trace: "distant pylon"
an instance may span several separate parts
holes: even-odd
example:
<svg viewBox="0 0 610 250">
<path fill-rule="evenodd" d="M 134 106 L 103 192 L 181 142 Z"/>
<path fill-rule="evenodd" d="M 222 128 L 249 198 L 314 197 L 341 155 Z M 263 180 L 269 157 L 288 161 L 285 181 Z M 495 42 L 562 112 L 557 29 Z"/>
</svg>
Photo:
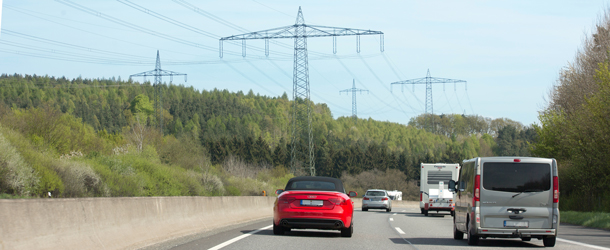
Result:
<svg viewBox="0 0 610 250">
<path fill-rule="evenodd" d="M 311 111 L 310 88 L 308 70 L 307 37 L 325 37 L 329 36 L 333 37 L 333 53 L 336 53 L 336 36 L 342 36 L 357 35 L 356 44 L 357 52 L 360 53 L 360 35 L 372 35 L 376 34 L 380 35 L 380 50 L 383 51 L 383 33 L 378 31 L 311 25 L 305 25 L 301 7 L 299 8 L 296 21 L 294 25 L 237 35 L 221 38 L 219 43 L 220 49 L 219 56 L 223 58 L 223 41 L 228 40 L 242 40 L 242 54 L 245 58 L 245 41 L 253 39 L 265 39 L 265 54 L 268 55 L 268 39 L 293 38 L 294 42 L 293 98 L 294 104 L 292 112 L 291 168 L 291 172 L 294 174 L 301 163 L 309 168 L 310 175 L 315 176 L 314 145 L 311 122 Z"/>
<path fill-rule="evenodd" d="M 357 110 L 356 93 L 358 92 L 360 93 L 365 92 L 369 93 L 369 91 L 365 89 L 357 89 L 355 86 L 355 81 L 353 78 L 353 87 L 350 89 L 341 90 L 340 93 L 345 92 L 349 95 L 351 91 L 352 97 L 352 117 L 354 120 L 355 123 L 357 120 Z"/>
<path fill-rule="evenodd" d="M 433 105 L 432 84 L 441 83 L 445 84 L 446 83 L 454 83 L 454 89 L 456 83 L 463 83 L 467 84 L 466 80 L 458 80 L 454 79 L 442 78 L 431 77 L 429 69 L 428 69 L 426 77 L 414 79 L 395 82 L 391 83 L 391 87 L 395 84 L 405 85 L 406 84 L 412 84 L 413 86 L 416 84 L 426 84 L 426 104 L 425 111 L 427 123 L 427 127 L 430 132 L 435 132 L 433 117 L 434 112 L 433 109 Z M 402 86 L 400 90 L 403 90 Z"/>
<path fill-rule="evenodd" d="M 161 85 L 163 76 L 170 76 L 170 85 L 173 80 L 173 76 L 184 75 L 185 77 L 185 83 L 187 80 L 187 74 L 164 70 L 161 69 L 161 66 L 159 52 L 157 49 L 156 64 L 155 69 L 153 70 L 131 75 L 130 74 L 130 79 L 135 76 L 136 77 L 142 76 L 145 82 L 146 76 L 155 76 L 155 81 L 153 87 L 155 91 L 154 98 L 154 104 L 155 116 L 157 116 L 158 124 L 161 134 L 163 134 L 163 97 Z"/>
</svg>

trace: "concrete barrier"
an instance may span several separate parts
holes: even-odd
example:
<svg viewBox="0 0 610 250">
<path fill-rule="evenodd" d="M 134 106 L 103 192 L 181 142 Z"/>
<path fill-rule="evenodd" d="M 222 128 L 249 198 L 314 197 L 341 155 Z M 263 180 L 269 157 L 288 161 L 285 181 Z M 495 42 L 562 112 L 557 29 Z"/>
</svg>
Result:
<svg viewBox="0 0 610 250">
<path fill-rule="evenodd" d="M 397 200 L 393 200 L 392 203 L 392 207 L 395 208 L 399 208 L 397 207 L 404 208 L 419 208 L 419 201 L 415 201 Z M 354 205 L 355 208 L 361 208 L 362 204 L 362 198 L 352 198 Z"/>
<path fill-rule="evenodd" d="M 142 247 L 173 238 L 214 229 L 224 226 L 272 216 L 272 208 L 275 197 L 245 197 L 135 197 L 105 198 L 53 199 L 32 199 L 0 200 L 0 249 L 132 249 Z"/>
</svg>

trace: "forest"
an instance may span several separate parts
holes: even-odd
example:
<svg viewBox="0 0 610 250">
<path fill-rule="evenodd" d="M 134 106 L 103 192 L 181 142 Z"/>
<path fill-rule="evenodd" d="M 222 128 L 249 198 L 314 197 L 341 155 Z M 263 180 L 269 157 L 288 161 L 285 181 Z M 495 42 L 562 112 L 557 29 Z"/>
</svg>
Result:
<svg viewBox="0 0 610 250">
<path fill-rule="evenodd" d="M 225 90 L 197 90 L 188 86 L 161 84 L 156 88 L 163 93 L 162 125 L 155 115 L 155 89 L 149 82 L 141 83 L 116 79 L 89 79 L 13 74 L 0 76 L 0 192 L 3 197 L 45 197 L 50 191 L 54 197 L 193 195 L 260 195 L 263 189 L 269 193 L 283 186 L 293 175 L 305 175 L 304 171 L 290 172 L 290 110 L 292 103 L 285 94 L 277 97 L 260 96 L 252 91 L 232 93 Z M 344 179 L 347 187 L 360 192 L 373 187 L 402 190 L 408 200 L 418 197 L 419 163 L 424 162 L 457 162 L 477 156 L 513 155 L 530 156 L 529 146 L 537 140 L 536 128 L 505 118 L 492 119 L 474 115 L 448 114 L 413 117 L 407 125 L 370 119 L 343 117 L 334 118 L 329 108 L 324 103 L 312 103 L 312 113 L 316 174 Z M 426 127 L 427 118 L 435 121 L 432 129 Z"/>
</svg>

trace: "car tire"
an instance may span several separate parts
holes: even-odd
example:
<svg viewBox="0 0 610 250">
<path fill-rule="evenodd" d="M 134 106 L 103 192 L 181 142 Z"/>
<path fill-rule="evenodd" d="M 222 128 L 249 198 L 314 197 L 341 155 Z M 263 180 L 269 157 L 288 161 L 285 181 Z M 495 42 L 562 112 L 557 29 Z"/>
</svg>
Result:
<svg viewBox="0 0 610 250">
<path fill-rule="evenodd" d="M 424 212 L 425 217 L 426 216 L 428 216 L 428 211 L 426 209 Z"/>
<path fill-rule="evenodd" d="M 531 241 L 531 237 L 522 237 L 522 239 L 521 237 L 522 241 Z"/>
<path fill-rule="evenodd" d="M 546 247 L 554 247 L 556 242 L 556 238 L 555 236 L 551 237 L 545 236 L 543 238 L 543 245 Z"/>
<path fill-rule="evenodd" d="M 386 211 L 386 212 L 390 212 L 391 210 L 391 208 L 387 208 Z"/>
<path fill-rule="evenodd" d="M 341 237 L 352 237 L 353 231 L 353 223 L 352 223 L 349 228 L 342 228 L 341 231 Z"/>
<path fill-rule="evenodd" d="M 457 229 L 456 225 L 455 224 L 455 218 L 453 221 L 453 236 L 455 240 L 463 240 L 464 236 L 464 233 L 458 230 Z"/>
<path fill-rule="evenodd" d="M 472 231 L 470 220 L 468 220 L 467 227 L 467 241 L 468 245 L 478 245 L 480 237 L 478 235 L 474 235 Z"/>
<path fill-rule="evenodd" d="M 368 208 L 362 208 L 362 211 L 368 211 Z"/>
<path fill-rule="evenodd" d="M 284 233 L 284 228 L 280 226 L 275 225 L 275 223 L 273 223 L 273 231 L 274 235 L 283 235 Z"/>
</svg>

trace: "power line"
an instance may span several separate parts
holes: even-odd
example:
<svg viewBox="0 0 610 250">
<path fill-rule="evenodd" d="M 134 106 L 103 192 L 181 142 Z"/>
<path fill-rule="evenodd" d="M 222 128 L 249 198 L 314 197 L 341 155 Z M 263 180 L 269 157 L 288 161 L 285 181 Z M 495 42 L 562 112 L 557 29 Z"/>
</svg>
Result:
<svg viewBox="0 0 610 250">
<path fill-rule="evenodd" d="M 353 86 L 351 89 L 347 89 L 339 91 L 339 93 L 343 93 L 344 92 L 348 94 L 349 95 L 351 91 L 352 97 L 352 117 L 354 120 L 355 123 L 357 119 L 357 105 L 356 92 L 361 93 L 365 92 L 369 93 L 369 91 L 365 89 L 357 89 L 355 85 L 355 80 L 353 80 Z"/>
<path fill-rule="evenodd" d="M 135 76 L 136 77 L 142 76 L 144 79 L 148 76 L 155 76 L 154 88 L 156 89 L 155 94 L 155 114 L 158 115 L 159 125 L 160 131 L 163 135 L 163 94 L 162 89 L 160 85 L 162 82 L 162 76 L 170 76 L 170 85 L 173 80 L 173 76 L 179 76 L 183 75 L 185 78 L 185 83 L 187 79 L 187 74 L 175 72 L 174 71 L 162 70 L 160 60 L 159 52 L 157 49 L 156 64 L 155 69 L 153 70 L 130 75 L 130 79 Z"/>
<path fill-rule="evenodd" d="M 173 37 L 159 32 L 136 25 L 110 16 L 91 9 L 75 3 L 69 0 L 54 0 L 65 5 L 106 20 L 117 24 L 123 26 L 154 36 L 175 42 L 185 45 L 207 50 L 211 51 L 215 51 L 216 49 L 210 46 L 204 45 Z"/>
<path fill-rule="evenodd" d="M 434 113 L 433 106 L 432 84 L 441 83 L 445 84 L 446 83 L 467 83 L 463 80 L 450 79 L 444 78 L 431 77 L 429 69 L 426 76 L 427 77 L 414 79 L 395 82 L 391 83 L 391 85 L 397 84 L 401 85 L 410 84 L 414 85 L 417 84 L 426 84 L 426 106 L 425 113 L 428 117 L 426 118 L 429 119 L 428 126 L 431 132 L 434 132 L 434 122 L 432 121 Z"/>
<path fill-rule="evenodd" d="M 334 40 L 338 36 L 357 35 L 357 42 L 359 40 L 360 35 L 384 34 L 382 32 L 376 31 L 313 25 L 309 25 L 305 24 L 301 8 L 299 8 L 295 24 L 288 26 L 230 36 L 221 38 L 219 42 L 220 50 L 219 56 L 223 58 L 223 41 L 242 41 L 242 56 L 246 56 L 246 40 L 260 39 L 265 41 L 265 54 L 268 55 L 268 40 L 287 38 L 294 40 L 293 95 L 294 104 L 293 109 L 292 126 L 291 169 L 294 174 L 299 164 L 303 161 L 308 167 L 311 175 L 315 176 L 314 146 L 312 130 L 310 91 L 308 61 L 307 42 L 307 38 L 332 36 Z M 173 0 L 184 4 L 185 0 Z M 360 52 L 359 42 L 357 43 L 357 51 Z M 306 141 L 309 145 L 303 145 Z M 215 19 L 222 22 L 219 18 Z"/>
</svg>

